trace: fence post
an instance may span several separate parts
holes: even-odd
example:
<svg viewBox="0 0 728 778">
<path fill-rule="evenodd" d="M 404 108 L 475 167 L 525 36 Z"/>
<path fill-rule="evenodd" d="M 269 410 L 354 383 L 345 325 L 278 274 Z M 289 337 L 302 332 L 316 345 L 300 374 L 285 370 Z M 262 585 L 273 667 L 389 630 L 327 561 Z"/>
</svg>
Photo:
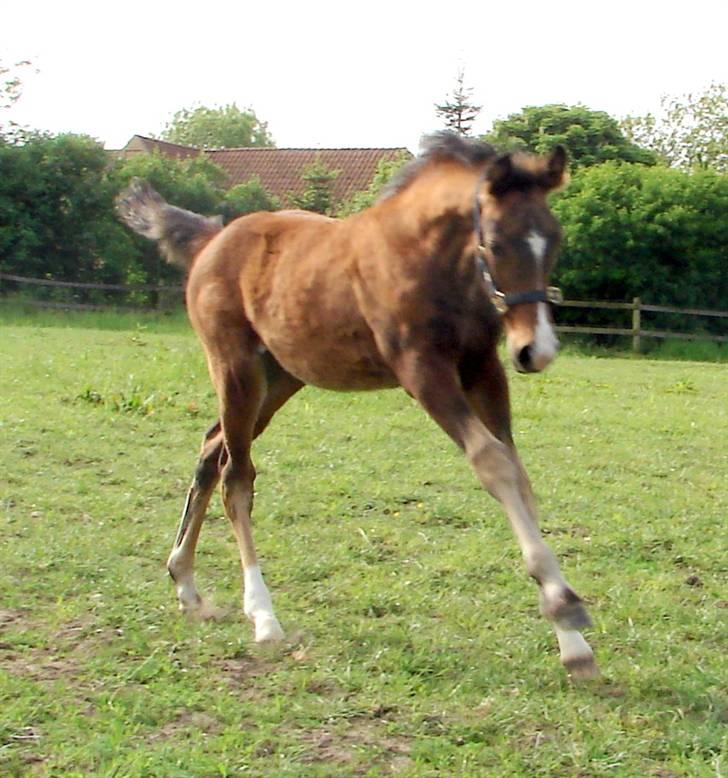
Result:
<svg viewBox="0 0 728 778">
<path fill-rule="evenodd" d="M 632 321 L 632 348 L 635 353 L 639 353 L 641 346 L 640 333 L 641 335 L 641 299 L 638 297 L 633 298 Z"/>
</svg>

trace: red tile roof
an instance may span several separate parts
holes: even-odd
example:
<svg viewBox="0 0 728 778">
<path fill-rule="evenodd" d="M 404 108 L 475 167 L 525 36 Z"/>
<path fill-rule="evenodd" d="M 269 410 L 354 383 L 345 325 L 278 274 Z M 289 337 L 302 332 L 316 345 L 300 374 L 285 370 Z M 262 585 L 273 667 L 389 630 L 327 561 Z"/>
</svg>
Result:
<svg viewBox="0 0 728 778">
<path fill-rule="evenodd" d="M 404 148 L 307 149 L 249 148 L 200 150 L 196 148 L 152 139 L 136 135 L 132 139 L 121 153 L 151 153 L 156 150 L 160 153 L 174 158 L 186 158 L 202 153 L 227 172 L 230 187 L 246 182 L 255 177 L 259 178 L 264 189 L 282 200 L 285 204 L 290 193 L 301 194 L 305 185 L 301 176 L 309 166 L 320 160 L 329 170 L 340 172 L 332 184 L 332 199 L 336 204 L 348 199 L 356 192 L 364 190 L 369 186 L 381 160 L 393 160 L 401 157 L 412 158 L 411 152 Z"/>
</svg>

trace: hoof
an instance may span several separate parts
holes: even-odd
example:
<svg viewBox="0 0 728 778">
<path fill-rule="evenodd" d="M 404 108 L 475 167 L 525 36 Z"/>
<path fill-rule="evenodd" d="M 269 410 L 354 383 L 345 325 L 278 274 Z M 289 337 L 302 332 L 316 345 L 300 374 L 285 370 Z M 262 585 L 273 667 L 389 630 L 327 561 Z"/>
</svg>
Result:
<svg viewBox="0 0 728 778">
<path fill-rule="evenodd" d="M 564 666 L 570 679 L 576 682 L 588 681 L 596 679 L 600 676 L 600 672 L 592 655 L 587 656 L 577 657 L 563 661 Z"/>
<path fill-rule="evenodd" d="M 224 609 L 216 606 L 212 601 L 203 599 L 194 616 L 197 620 L 204 621 L 219 621 L 224 617 L 225 613 Z"/>
<path fill-rule="evenodd" d="M 260 618 L 255 622 L 255 643 L 275 643 L 284 640 L 284 633 L 276 617 L 271 615 Z"/>
<path fill-rule="evenodd" d="M 203 598 L 198 595 L 193 601 L 180 601 L 179 606 L 180 611 L 189 619 L 195 621 L 213 621 L 220 620 L 224 615 L 224 610 L 214 605 L 212 601 Z"/>
</svg>

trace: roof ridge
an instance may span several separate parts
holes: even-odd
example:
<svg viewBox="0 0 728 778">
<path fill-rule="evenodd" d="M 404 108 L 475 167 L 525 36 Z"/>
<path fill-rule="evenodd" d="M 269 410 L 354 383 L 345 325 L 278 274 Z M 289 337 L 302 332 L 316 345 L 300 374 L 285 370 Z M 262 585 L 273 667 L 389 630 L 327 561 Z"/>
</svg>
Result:
<svg viewBox="0 0 728 778">
<path fill-rule="evenodd" d="M 153 143 L 162 144 L 169 146 L 173 146 L 180 149 L 195 151 L 200 151 L 205 150 L 200 147 L 186 144 L 182 144 L 148 136 L 145 136 L 137 133 L 133 136 L 145 141 Z"/>
<path fill-rule="evenodd" d="M 223 147 L 200 149 L 207 152 L 228 151 L 267 151 L 271 152 L 290 151 L 307 151 L 311 152 L 334 151 L 408 151 L 407 147 L 355 147 L 351 146 L 345 147 L 327 147 L 323 148 L 313 147 L 270 147 L 245 146 L 241 147 Z M 197 147 L 187 147 L 190 148 L 199 148 Z"/>
<path fill-rule="evenodd" d="M 163 144 L 185 150 L 209 152 L 215 152 L 224 151 L 228 152 L 239 151 L 303 151 L 316 152 L 339 151 L 409 151 L 405 146 L 340 146 L 318 147 L 291 147 L 257 146 L 220 147 L 206 148 L 187 144 L 183 144 L 135 133 L 134 137 L 153 143 Z"/>
</svg>

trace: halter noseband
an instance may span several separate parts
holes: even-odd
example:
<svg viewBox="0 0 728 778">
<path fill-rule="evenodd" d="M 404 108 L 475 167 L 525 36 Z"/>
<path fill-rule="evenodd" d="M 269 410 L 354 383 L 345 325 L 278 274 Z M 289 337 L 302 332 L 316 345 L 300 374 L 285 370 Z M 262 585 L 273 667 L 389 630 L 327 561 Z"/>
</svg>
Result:
<svg viewBox="0 0 728 778">
<path fill-rule="evenodd" d="M 543 302 L 557 305 L 563 303 L 563 294 L 559 287 L 550 286 L 545 288 L 513 293 L 505 293 L 499 290 L 488 268 L 486 257 L 485 237 L 482 228 L 481 209 L 479 200 L 476 192 L 473 215 L 478 242 L 475 259 L 477 268 L 483 279 L 488 291 L 490 301 L 500 315 L 504 315 L 509 309 L 521 304 Z"/>
</svg>

